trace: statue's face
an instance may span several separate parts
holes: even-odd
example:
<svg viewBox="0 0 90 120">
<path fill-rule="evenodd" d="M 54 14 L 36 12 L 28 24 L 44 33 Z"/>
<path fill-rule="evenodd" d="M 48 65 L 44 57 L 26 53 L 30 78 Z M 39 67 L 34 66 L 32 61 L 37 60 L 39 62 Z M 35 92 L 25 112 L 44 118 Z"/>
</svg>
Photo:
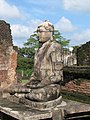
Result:
<svg viewBox="0 0 90 120">
<path fill-rule="evenodd" d="M 39 27 L 38 33 L 39 41 L 43 43 L 51 39 L 52 37 L 52 32 L 51 32 L 43 27 L 41 27 L 40 29 Z"/>
</svg>

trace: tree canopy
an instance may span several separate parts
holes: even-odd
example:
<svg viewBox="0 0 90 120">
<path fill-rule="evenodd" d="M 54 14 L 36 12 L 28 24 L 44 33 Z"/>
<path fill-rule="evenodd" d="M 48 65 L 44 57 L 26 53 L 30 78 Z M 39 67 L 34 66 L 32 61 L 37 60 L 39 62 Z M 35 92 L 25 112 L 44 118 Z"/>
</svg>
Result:
<svg viewBox="0 0 90 120">
<path fill-rule="evenodd" d="M 56 30 L 55 29 L 54 34 L 53 36 L 56 41 L 61 44 L 63 48 L 68 46 L 70 42 L 70 40 L 68 40 L 62 36 L 58 30 Z"/>
</svg>

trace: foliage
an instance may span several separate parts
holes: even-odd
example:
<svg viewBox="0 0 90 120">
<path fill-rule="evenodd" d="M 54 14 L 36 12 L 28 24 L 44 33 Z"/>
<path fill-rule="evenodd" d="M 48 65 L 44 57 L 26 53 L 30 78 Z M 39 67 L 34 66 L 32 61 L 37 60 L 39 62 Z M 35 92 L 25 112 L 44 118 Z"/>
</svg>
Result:
<svg viewBox="0 0 90 120">
<path fill-rule="evenodd" d="M 53 38 L 54 36 L 54 39 L 64 47 L 67 47 L 69 44 L 70 40 L 68 40 L 62 36 L 61 35 L 59 31 L 57 30 L 55 30 L 54 33 Z"/>
<path fill-rule="evenodd" d="M 37 38 L 37 34 L 34 32 L 35 33 L 31 35 L 29 39 L 28 39 L 26 43 L 24 43 L 24 47 L 25 46 L 29 48 L 33 51 L 34 51 L 34 49 L 39 47 L 39 43 Z M 53 38 L 60 44 L 64 47 L 68 46 L 70 41 L 70 40 L 65 39 L 67 38 L 62 37 L 59 31 L 57 30 L 55 30 L 54 33 Z"/>
<path fill-rule="evenodd" d="M 39 47 L 39 42 L 37 38 L 37 33 L 36 35 L 35 33 L 31 35 L 29 39 L 28 39 L 26 43 L 24 43 L 25 49 L 27 49 L 26 53 L 27 51 L 28 53 L 26 54 L 30 54 L 29 57 L 30 57 L 34 56 L 35 52 L 35 49 Z"/>
<path fill-rule="evenodd" d="M 25 78 L 30 76 L 32 74 L 33 68 L 32 70 L 33 67 L 33 63 L 34 65 L 33 61 L 34 62 L 32 58 L 31 56 L 30 58 L 31 54 L 30 52 L 29 54 L 29 50 L 27 54 L 26 50 L 28 49 L 20 48 L 18 50 L 17 64 L 17 73 L 22 74 L 22 70 L 23 72 L 23 74 Z"/>
<path fill-rule="evenodd" d="M 29 58 L 21 56 L 18 56 L 17 63 L 17 70 L 18 68 L 20 69 L 27 70 L 25 69 L 32 68 L 33 64 L 33 60 Z"/>
<path fill-rule="evenodd" d="M 30 81 L 26 79 L 22 79 L 21 82 L 23 84 L 25 84 Z"/>
<path fill-rule="evenodd" d="M 71 46 L 73 47 L 73 51 L 71 51 L 77 55 L 77 49 L 81 46 Z"/>
</svg>

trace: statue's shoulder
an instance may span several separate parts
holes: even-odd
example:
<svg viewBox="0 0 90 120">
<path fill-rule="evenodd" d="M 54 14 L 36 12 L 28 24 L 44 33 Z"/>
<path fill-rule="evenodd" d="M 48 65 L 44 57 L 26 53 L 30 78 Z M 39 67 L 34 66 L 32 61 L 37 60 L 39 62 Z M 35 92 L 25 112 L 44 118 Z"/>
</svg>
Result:
<svg viewBox="0 0 90 120">
<path fill-rule="evenodd" d="M 51 46 L 54 48 L 62 48 L 61 44 L 54 40 L 52 41 L 51 42 Z"/>
</svg>

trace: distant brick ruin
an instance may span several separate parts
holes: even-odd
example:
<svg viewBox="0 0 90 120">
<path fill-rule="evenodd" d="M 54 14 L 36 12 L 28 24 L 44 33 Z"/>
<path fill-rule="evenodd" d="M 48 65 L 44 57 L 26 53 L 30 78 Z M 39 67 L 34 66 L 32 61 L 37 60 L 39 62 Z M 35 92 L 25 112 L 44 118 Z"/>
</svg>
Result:
<svg viewBox="0 0 90 120">
<path fill-rule="evenodd" d="M 84 44 L 77 49 L 77 62 L 78 66 L 90 66 L 90 41 L 88 42 L 85 44 Z"/>
<path fill-rule="evenodd" d="M 69 81 L 69 82 L 64 85 L 66 86 L 62 86 L 62 90 L 70 91 L 80 93 L 90 94 L 90 83 L 88 79 L 88 81 L 86 80 L 80 82 L 80 84 L 78 81 L 72 80 L 74 81 Z"/>
<path fill-rule="evenodd" d="M 0 91 L 2 91 L 6 89 L 16 83 L 16 72 L 15 72 L 17 64 L 17 54 L 15 50 L 13 48 L 12 38 L 11 34 L 10 25 L 5 22 L 6 21 L 0 20 Z"/>
</svg>

